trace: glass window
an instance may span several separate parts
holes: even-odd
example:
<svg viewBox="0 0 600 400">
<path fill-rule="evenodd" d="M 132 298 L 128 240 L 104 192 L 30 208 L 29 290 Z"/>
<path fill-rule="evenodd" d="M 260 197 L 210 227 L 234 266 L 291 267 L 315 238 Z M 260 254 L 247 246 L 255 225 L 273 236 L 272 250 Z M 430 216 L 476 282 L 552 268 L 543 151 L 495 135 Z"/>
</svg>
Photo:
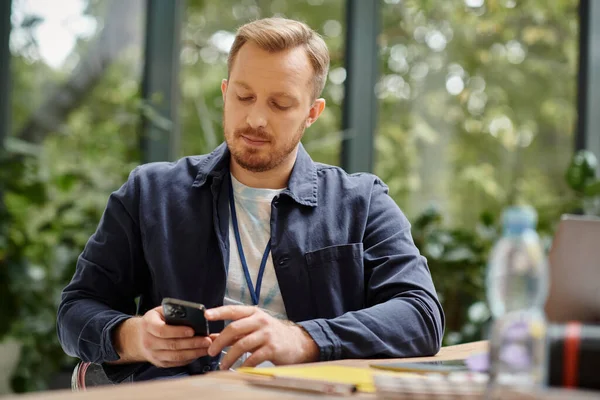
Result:
<svg viewBox="0 0 600 400">
<path fill-rule="evenodd" d="M 391 193 L 405 211 L 412 217 L 431 205 L 437 206 L 452 224 L 472 227 L 483 210 L 496 211 L 513 200 L 524 200 L 542 210 L 551 211 L 564 189 L 564 173 L 573 151 L 576 116 L 576 85 L 578 50 L 578 0 L 521 2 L 516 0 L 416 1 L 384 0 L 383 5 L 383 30 L 380 38 L 382 73 L 377 89 L 380 105 L 376 172 L 390 184 Z"/>
<path fill-rule="evenodd" d="M 445 345 L 485 338 L 482 328 L 489 316 L 485 300 L 484 273 L 489 249 L 493 243 L 501 210 L 507 205 L 524 201 L 538 209 L 543 230 L 557 222 L 564 205 L 561 200 L 567 189 L 564 175 L 574 149 L 578 52 L 578 0 L 536 1 L 498 0 L 430 1 L 385 0 L 382 4 L 383 25 L 380 40 L 382 74 L 376 88 L 379 104 L 379 129 L 376 139 L 376 173 L 388 183 L 391 194 L 412 222 L 415 242 L 426 257 L 446 315 Z"/>
</svg>

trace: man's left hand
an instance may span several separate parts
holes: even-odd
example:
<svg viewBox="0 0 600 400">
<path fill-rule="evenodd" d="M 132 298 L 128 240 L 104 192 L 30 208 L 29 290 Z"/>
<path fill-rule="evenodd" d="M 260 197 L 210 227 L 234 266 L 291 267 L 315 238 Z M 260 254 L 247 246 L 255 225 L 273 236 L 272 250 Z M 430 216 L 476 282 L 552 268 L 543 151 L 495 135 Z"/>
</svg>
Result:
<svg viewBox="0 0 600 400">
<path fill-rule="evenodd" d="M 227 320 L 233 321 L 222 331 L 209 347 L 208 354 L 213 357 L 220 353 L 223 348 L 231 346 L 227 353 L 221 361 L 221 369 L 228 369 L 240 357 L 247 352 L 253 353 L 243 364 L 244 367 L 253 367 L 265 361 L 269 361 L 276 365 L 294 364 L 317 361 L 319 356 L 318 346 L 304 329 L 288 321 L 281 321 L 271 316 L 257 307 L 251 306 L 224 306 L 208 310 L 204 313 L 208 321 Z"/>
</svg>

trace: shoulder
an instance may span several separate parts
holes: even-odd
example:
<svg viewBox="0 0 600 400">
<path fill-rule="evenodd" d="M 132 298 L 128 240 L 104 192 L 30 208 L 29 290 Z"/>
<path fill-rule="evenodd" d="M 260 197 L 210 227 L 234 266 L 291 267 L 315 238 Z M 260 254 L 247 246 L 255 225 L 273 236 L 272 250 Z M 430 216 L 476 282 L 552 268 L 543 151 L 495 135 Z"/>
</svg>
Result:
<svg viewBox="0 0 600 400">
<path fill-rule="evenodd" d="M 400 207 L 389 194 L 388 186 L 375 174 L 363 172 L 359 173 L 348 173 L 339 167 L 319 163 L 315 163 L 317 171 L 319 186 L 319 202 L 326 205 L 337 204 L 336 211 L 348 210 L 358 217 L 366 216 L 379 224 L 394 226 L 411 226 Z"/>
<path fill-rule="evenodd" d="M 388 188 L 386 184 L 375 174 L 365 172 L 353 173 L 349 173 L 340 167 L 319 163 L 315 163 L 319 185 L 325 188 L 334 186 L 345 192 L 352 192 L 370 195 L 375 190 L 381 190 L 387 194 Z"/>
<path fill-rule="evenodd" d="M 191 186 L 195 180 L 199 171 L 199 167 L 210 155 L 201 155 L 199 156 L 192 156 L 184 157 L 172 162 L 153 162 L 140 165 L 133 170 L 130 175 L 129 180 L 137 186 L 142 187 L 163 187 L 185 185 Z"/>
</svg>

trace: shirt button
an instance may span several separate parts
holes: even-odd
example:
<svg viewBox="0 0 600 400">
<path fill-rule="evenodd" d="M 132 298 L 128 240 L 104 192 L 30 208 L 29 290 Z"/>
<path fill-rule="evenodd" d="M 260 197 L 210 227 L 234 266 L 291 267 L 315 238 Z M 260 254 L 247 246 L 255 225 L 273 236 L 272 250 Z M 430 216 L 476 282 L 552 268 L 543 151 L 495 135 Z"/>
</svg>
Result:
<svg viewBox="0 0 600 400">
<path fill-rule="evenodd" d="M 287 257 L 283 257 L 279 259 L 278 264 L 278 265 L 282 266 L 286 264 L 289 260 L 289 258 Z"/>
</svg>

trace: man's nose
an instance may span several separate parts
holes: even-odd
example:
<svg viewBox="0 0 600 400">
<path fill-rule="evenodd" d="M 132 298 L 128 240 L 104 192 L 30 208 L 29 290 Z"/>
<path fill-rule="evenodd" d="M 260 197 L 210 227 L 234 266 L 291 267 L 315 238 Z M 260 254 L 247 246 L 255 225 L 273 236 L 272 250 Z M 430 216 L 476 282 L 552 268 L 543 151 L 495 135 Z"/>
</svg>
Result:
<svg viewBox="0 0 600 400">
<path fill-rule="evenodd" d="M 257 104 L 256 104 L 251 107 L 248 113 L 246 123 L 253 129 L 259 129 L 267 127 L 267 119 L 266 115 L 267 111 L 264 108 Z"/>
</svg>

